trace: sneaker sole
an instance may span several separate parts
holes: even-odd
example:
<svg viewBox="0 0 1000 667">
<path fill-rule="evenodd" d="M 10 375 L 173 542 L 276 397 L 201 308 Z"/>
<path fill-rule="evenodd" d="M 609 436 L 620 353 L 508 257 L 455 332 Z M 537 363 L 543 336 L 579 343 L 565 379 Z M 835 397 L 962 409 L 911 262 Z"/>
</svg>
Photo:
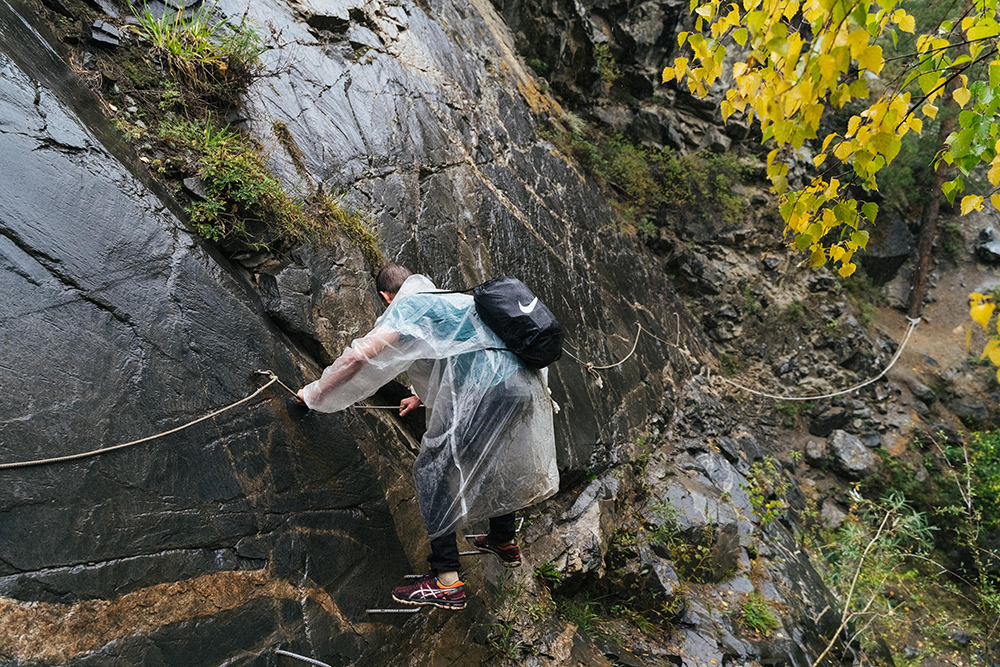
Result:
<svg viewBox="0 0 1000 667">
<path fill-rule="evenodd" d="M 493 551 L 480 549 L 469 539 L 469 543 L 481 554 L 489 554 L 494 555 L 503 566 L 511 569 L 520 567 L 522 563 L 521 559 L 514 561 L 505 561 L 500 555 Z"/>
<path fill-rule="evenodd" d="M 495 556 L 502 565 L 508 568 L 517 568 L 521 566 L 522 562 L 520 559 L 516 561 L 507 561 L 494 552 L 489 550 L 478 549 L 479 554 L 490 554 Z"/>
<path fill-rule="evenodd" d="M 451 610 L 463 610 L 466 606 L 466 602 L 456 603 L 443 603 L 436 601 L 417 601 L 401 599 L 393 595 L 393 599 L 397 602 L 402 604 L 414 606 L 432 606 L 436 608 Z"/>
</svg>

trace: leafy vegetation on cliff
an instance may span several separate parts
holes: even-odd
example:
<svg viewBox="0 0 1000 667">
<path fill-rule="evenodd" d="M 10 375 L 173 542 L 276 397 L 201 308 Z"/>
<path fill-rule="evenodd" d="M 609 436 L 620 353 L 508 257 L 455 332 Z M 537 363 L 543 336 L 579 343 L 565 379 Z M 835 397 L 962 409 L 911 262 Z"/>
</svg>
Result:
<svg viewBox="0 0 1000 667">
<path fill-rule="evenodd" d="M 138 37 L 140 45 L 102 54 L 104 68 L 114 73 L 115 84 L 101 88 L 120 131 L 135 145 L 142 158 L 156 174 L 173 184 L 177 197 L 185 201 L 193 230 L 232 253 L 266 250 L 278 251 L 309 239 L 322 243 L 336 234 L 343 234 L 362 251 L 372 270 L 384 263 L 375 229 L 362 213 L 347 211 L 334 194 L 314 185 L 306 197 L 297 197 L 271 172 L 266 161 L 267 150 L 248 134 L 223 120 L 236 116 L 249 86 L 262 71 L 259 57 L 265 48 L 261 35 L 245 16 L 237 22 L 214 18 L 215 5 L 203 4 L 196 10 L 168 10 L 158 16 L 145 7 L 131 6 L 136 20 L 130 30 Z M 300 153 L 286 125 L 275 124 L 275 133 L 302 175 L 304 171 Z"/>
<path fill-rule="evenodd" d="M 670 219 L 681 214 L 699 219 L 721 221 L 724 226 L 734 226 L 743 220 L 745 200 L 733 190 L 745 179 L 747 170 L 734 155 L 709 152 L 683 156 L 667 149 L 658 150 L 637 144 L 613 130 L 603 130 L 572 115 L 566 115 L 564 128 L 544 132 L 542 136 L 552 142 L 561 152 L 574 157 L 602 188 L 614 206 L 624 230 L 652 234 L 659 227 L 668 225 Z"/>
</svg>

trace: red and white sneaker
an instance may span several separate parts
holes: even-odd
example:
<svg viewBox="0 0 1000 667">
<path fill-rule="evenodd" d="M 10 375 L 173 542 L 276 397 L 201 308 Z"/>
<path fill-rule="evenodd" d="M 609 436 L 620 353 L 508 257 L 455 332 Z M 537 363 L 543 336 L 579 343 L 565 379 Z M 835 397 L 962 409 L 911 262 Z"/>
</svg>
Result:
<svg viewBox="0 0 1000 667">
<path fill-rule="evenodd" d="M 393 599 L 401 603 L 411 605 L 428 605 L 453 610 L 460 610 L 466 607 L 466 595 L 463 581 L 459 581 L 451 587 L 442 586 L 436 576 L 432 573 L 416 579 L 413 583 L 395 588 L 392 592 Z"/>
<path fill-rule="evenodd" d="M 493 541 L 489 535 L 481 536 L 467 537 L 470 544 L 479 551 L 493 553 L 505 567 L 514 568 L 521 566 L 521 558 L 518 544 L 516 540 L 509 543 L 501 545 Z"/>
</svg>

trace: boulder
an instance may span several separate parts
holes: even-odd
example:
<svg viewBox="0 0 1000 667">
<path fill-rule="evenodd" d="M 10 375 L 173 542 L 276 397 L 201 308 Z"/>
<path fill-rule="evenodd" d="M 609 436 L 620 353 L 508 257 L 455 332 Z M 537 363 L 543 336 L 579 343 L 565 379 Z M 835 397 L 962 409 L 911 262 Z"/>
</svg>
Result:
<svg viewBox="0 0 1000 667">
<path fill-rule="evenodd" d="M 818 437 L 827 437 L 834 431 L 843 427 L 849 422 L 851 415 L 844 407 L 831 407 L 810 420 L 809 433 Z"/>
<path fill-rule="evenodd" d="M 571 506 L 555 519 L 548 518 L 531 527 L 532 556 L 540 562 L 551 561 L 565 578 L 591 573 L 598 577 L 603 576 L 605 569 L 605 556 L 612 537 L 618 528 L 615 512 L 615 500 L 619 485 L 618 480 L 609 475 L 594 480 L 581 491 Z"/>
<path fill-rule="evenodd" d="M 826 446 L 824 442 L 815 440 L 808 440 L 805 446 L 804 452 L 807 463 L 814 466 L 820 466 L 826 459 Z"/>
<path fill-rule="evenodd" d="M 826 499 L 823 503 L 820 512 L 820 516 L 825 527 L 831 529 L 839 528 L 843 523 L 847 516 L 832 500 Z"/>
<path fill-rule="evenodd" d="M 720 295 L 727 278 L 727 268 L 724 263 L 709 259 L 705 254 L 692 250 L 685 250 L 674 257 L 668 264 L 668 269 L 675 272 L 678 279 L 684 284 L 696 291 L 711 295 Z"/>
<path fill-rule="evenodd" d="M 937 396 L 931 388 L 919 382 L 914 380 L 909 385 L 911 392 L 917 399 L 929 406 L 937 400 Z"/>
<path fill-rule="evenodd" d="M 1000 265 L 1000 241 L 992 227 L 988 227 L 980 231 L 974 250 L 976 258 L 985 263 L 992 265 Z"/>
<path fill-rule="evenodd" d="M 861 479 L 870 473 L 875 464 L 875 459 L 859 438 L 842 430 L 834 430 L 830 435 L 827 442 L 829 450 L 832 455 L 835 469 L 849 479 L 856 480 Z"/>
<path fill-rule="evenodd" d="M 915 246 L 915 240 L 906 222 L 898 216 L 893 216 L 884 224 L 878 224 L 871 231 L 871 237 L 861 257 L 861 262 L 875 286 L 882 286 L 894 278 L 902 265 L 907 261 Z"/>
</svg>

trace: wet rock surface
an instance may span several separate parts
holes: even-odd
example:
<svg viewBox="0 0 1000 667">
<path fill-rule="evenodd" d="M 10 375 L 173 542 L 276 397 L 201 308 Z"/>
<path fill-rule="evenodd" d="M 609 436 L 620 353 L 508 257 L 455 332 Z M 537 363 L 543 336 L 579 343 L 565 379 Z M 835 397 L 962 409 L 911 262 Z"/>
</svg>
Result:
<svg viewBox="0 0 1000 667">
<path fill-rule="evenodd" d="M 871 472 L 875 463 L 875 459 L 858 437 L 841 430 L 833 430 L 828 439 L 828 449 L 833 458 L 833 463 L 837 470 L 849 478 L 856 480 L 862 478 Z"/>
<path fill-rule="evenodd" d="M 995 231 L 992 227 L 988 227 L 980 231 L 975 246 L 975 252 L 976 256 L 979 260 L 988 264 L 995 265 L 1000 264 L 1000 242 Z"/>
<path fill-rule="evenodd" d="M 323 188 L 373 216 L 386 254 L 454 289 L 509 272 L 527 281 L 565 325 L 573 355 L 551 368 L 563 493 L 531 513 L 523 534 L 525 564 L 516 580 L 489 559 L 470 559 L 466 576 L 472 596 L 466 613 L 369 618 L 363 609 L 383 605 L 403 572 L 422 571 L 426 541 L 408 477 L 421 426 L 382 414 L 306 415 L 276 388 L 249 409 L 226 414 L 158 443 L 63 466 L 11 473 L 0 506 L 0 656 L 46 664 L 272 664 L 275 645 L 337 664 L 490 664 L 510 620 L 534 652 L 518 658 L 529 665 L 808 665 L 835 630 L 833 601 L 791 532 L 808 496 L 829 528 L 844 522 L 844 508 L 827 488 L 791 488 L 786 497 L 794 512 L 764 520 L 751 501 L 752 467 L 774 453 L 783 419 L 818 436 L 800 448 L 813 471 L 828 465 L 853 480 L 871 471 L 873 446 L 896 451 L 912 414 L 886 382 L 778 415 L 765 400 L 752 418 L 739 413 L 702 366 L 713 347 L 727 376 L 745 372 L 774 394 L 829 393 L 872 376 L 896 351 L 891 336 L 862 327 L 831 274 L 800 275 L 807 295 L 794 302 L 781 282 L 792 263 L 764 233 L 683 220 L 677 226 L 698 245 L 663 237 L 649 243 L 660 259 L 613 228 L 614 213 L 596 187 L 537 133 L 562 108 L 516 51 L 550 61 L 550 81 L 567 101 L 600 100 L 592 114 L 645 145 L 724 149 L 733 139 L 714 125 L 715 107 L 651 85 L 668 59 L 687 5 L 657 2 L 621 3 L 426 2 L 240 3 L 221 0 L 219 14 L 249 15 L 279 42 L 263 56 L 273 74 L 256 82 L 243 123 L 267 146 L 271 168 L 302 195 Z M 365 259 L 344 237 L 282 253 L 246 252 L 228 260 L 184 231 L 177 205 L 138 171 L 81 108 L 68 73 L 37 72 L 23 63 L 26 31 L 6 29 L 0 61 L 0 254 L 2 349 L 23 350 L 0 363 L 0 383 L 18 398 L 0 408 L 0 441 L 6 457 L 23 459 L 75 452 L 164 430 L 242 397 L 261 384 L 251 370 L 269 367 L 294 386 L 308 380 L 375 320 L 377 302 Z M 547 598 L 535 569 L 554 567 L 564 593 L 589 589 L 618 596 L 674 630 L 617 647 L 572 621 L 512 604 L 518 585 L 541 605 Z M 944 403 L 973 423 L 988 419 L 991 405 L 947 388 L 940 397 L 920 383 L 909 386 L 920 418 L 932 419 Z M 82 22 L 84 49 L 114 48 L 124 10 L 104 1 L 90 4 L 103 18 Z M 751 595 L 760 595 L 780 617 L 780 627 L 766 640 L 740 625 L 740 608 Z M 893 236 L 871 248 L 881 264 L 896 262 L 911 239 L 894 227 Z M 597 53 L 611 31 L 619 82 L 602 81 Z M 275 135 L 275 120 L 284 124 L 302 152 L 294 155 Z M 669 275 L 689 298 L 705 335 L 676 296 Z M 87 633 L 43 620 L 84 618 Z M 750 199 L 756 218 L 767 217 L 768 197 Z M 77 5 L 50 0 L 52 10 L 74 17 Z M 642 102 L 611 100 L 624 90 L 642 93 Z M 196 178 L 184 184 L 190 196 L 205 196 Z M 397 401 L 403 384 L 372 400 Z M 624 527 L 640 536 L 623 547 Z"/>
<path fill-rule="evenodd" d="M 3 655 L 61 664 L 254 664 L 276 644 L 335 663 L 394 664 L 401 653 L 445 658 L 468 637 L 459 659 L 477 665 L 484 652 L 482 603 L 458 619 L 415 618 L 416 637 L 408 647 L 392 620 L 372 622 L 363 609 L 386 601 L 386 589 L 420 564 L 425 543 L 407 485 L 412 440 L 389 460 L 371 443 L 401 440 L 401 430 L 372 415 L 304 415 L 276 385 L 258 402 L 163 440 L 79 462 L 17 472 L 0 497 L 0 599 L 9 637 L 20 627 L 43 627 L 33 635 L 48 645 L 0 642 Z M 74 453 L 163 431 L 244 397 L 263 382 L 252 371 L 269 367 L 294 388 L 311 378 L 353 338 L 368 329 L 376 313 L 369 271 L 359 251 L 338 239 L 322 250 L 302 247 L 277 260 L 246 257 L 234 266 L 185 231 L 172 201 L 146 182 L 68 101 L 81 93 L 65 71 L 53 76 L 63 89 L 2 56 L 0 243 L 4 350 L 25 350 L 4 360 L 0 382 L 19 396 L 0 410 L 5 459 L 19 460 Z M 605 226 L 613 214 L 596 190 L 534 134 L 536 113 L 555 103 L 536 92 L 490 4 L 437 3 L 430 11 L 417 5 L 366 2 L 306 13 L 281 5 L 253 5 L 254 19 L 283 31 L 280 74 L 260 82 L 250 126 L 266 141 L 275 119 L 284 120 L 304 150 L 305 175 L 278 150 L 271 156 L 278 174 L 345 192 L 350 203 L 374 212 L 390 254 L 447 287 L 464 287 L 505 272 L 520 275 L 557 312 L 580 359 L 613 363 L 630 353 L 639 322 L 658 336 L 698 351 L 704 346 L 661 272 L 643 268 L 641 247 Z M 630 364 L 598 379 L 578 363 L 561 363 L 551 370 L 552 386 L 563 411 L 558 423 L 560 465 L 569 481 L 615 458 L 614 446 L 669 401 L 668 368 L 688 370 L 693 356 L 643 336 Z M 564 520 L 578 526 L 573 562 L 599 571 L 604 540 L 587 545 L 615 492 L 603 486 L 592 502 L 570 510 Z M 41 614 L 87 618 L 96 629 L 87 641 L 40 623 Z M 106 603 L 125 609 L 157 599 L 158 617 L 114 623 Z M 569 635 L 570 654 L 583 656 L 593 649 Z M 112 23 L 100 23 L 93 34 L 112 36 Z M 240 15 L 246 8 L 221 4 L 218 10 Z"/>
<path fill-rule="evenodd" d="M 241 650 L 289 640 L 304 632 L 310 595 L 336 619 L 332 632 L 315 644 L 328 655 L 358 656 L 366 601 L 381 593 L 381 581 L 409 570 L 379 481 L 356 444 L 368 428 L 347 415 L 318 420 L 295 410 L 291 397 L 276 385 L 251 404 L 173 435 L 122 451 L 73 462 L 7 471 L 0 499 L 0 585 L 4 631 L 0 651 L 5 659 L 53 664 L 215 664 Z M 268 319 L 248 281 L 187 232 L 157 197 L 104 147 L 63 99 L 81 91 L 45 88 L 10 56 L 0 54 L 0 171 L 4 185 L 0 200 L 0 284 L 6 295 L 0 307 L 0 343 L 5 351 L 0 384 L 15 394 L 0 409 L 3 463 L 80 453 L 167 431 L 249 395 L 264 382 L 253 371 L 268 367 L 294 386 L 316 368 Z M 156 616 L 145 625 L 132 615 L 113 611 L 143 597 L 156 603 Z M 52 620 L 74 614 L 87 620 L 87 641 Z M 361 270 L 359 256 L 342 257 L 347 273 Z M 32 628 L 27 637 L 7 643 L 20 627 Z M 209 612 L 189 604 L 194 599 L 208 602 Z"/>
</svg>

